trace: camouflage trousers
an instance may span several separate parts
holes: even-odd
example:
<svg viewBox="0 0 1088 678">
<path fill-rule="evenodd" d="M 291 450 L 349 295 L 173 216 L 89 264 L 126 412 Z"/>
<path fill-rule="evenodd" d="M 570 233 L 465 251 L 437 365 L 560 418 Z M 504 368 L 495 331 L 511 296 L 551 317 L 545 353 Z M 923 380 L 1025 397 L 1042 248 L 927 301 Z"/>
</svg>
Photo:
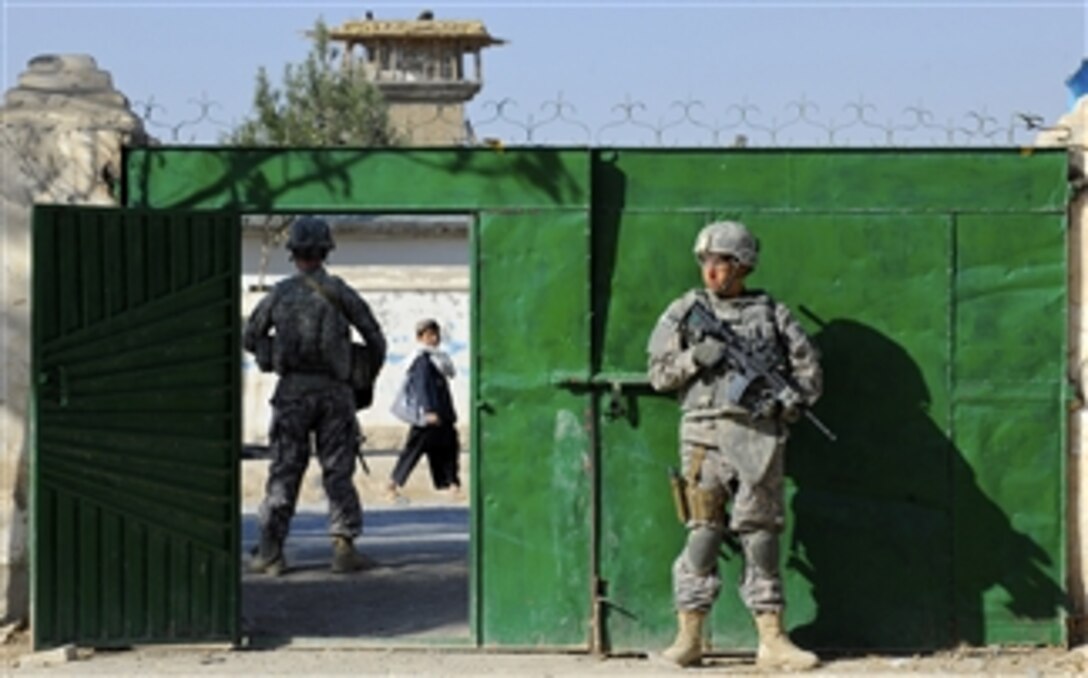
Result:
<svg viewBox="0 0 1088 678">
<path fill-rule="evenodd" d="M 772 427 L 762 431 L 725 421 L 718 423 L 711 439 L 720 443 L 716 447 L 684 440 L 680 448 L 684 477 L 690 478 L 693 460 L 702 459 L 698 475 L 698 486 L 711 503 L 730 504 L 729 525 L 714 524 L 714 520 L 688 522 L 688 542 L 672 565 L 674 606 L 679 610 L 709 610 L 719 595 L 722 584 L 716 559 L 727 529 L 738 535 L 745 562 L 739 592 L 746 607 L 753 612 L 782 609 L 783 601 L 779 562 L 779 539 L 784 523 L 783 475 L 784 469 L 784 437 L 779 436 Z M 736 457 L 747 452 L 762 459 L 758 476 L 739 471 Z M 733 443 L 724 455 L 721 445 Z"/>
<path fill-rule="evenodd" d="M 281 541 L 286 538 L 295 511 L 301 482 L 310 458 L 312 433 L 322 471 L 322 480 L 329 507 L 329 531 L 331 535 L 353 538 L 362 531 L 362 511 L 353 478 L 360 435 L 351 388 L 347 384 L 333 382 L 326 388 L 291 394 L 291 389 L 278 388 L 272 401 L 273 417 L 270 433 L 271 459 L 264 500 L 258 510 L 262 531 L 273 538 Z"/>
</svg>

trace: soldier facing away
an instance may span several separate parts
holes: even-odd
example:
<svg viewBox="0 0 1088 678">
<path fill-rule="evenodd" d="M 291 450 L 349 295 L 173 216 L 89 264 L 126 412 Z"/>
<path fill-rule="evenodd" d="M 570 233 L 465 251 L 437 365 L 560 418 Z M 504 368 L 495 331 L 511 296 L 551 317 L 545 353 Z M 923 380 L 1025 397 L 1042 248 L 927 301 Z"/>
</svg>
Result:
<svg viewBox="0 0 1088 678">
<path fill-rule="evenodd" d="M 307 216 L 292 222 L 287 248 L 298 273 L 278 283 L 257 305 L 244 328 L 243 343 L 246 350 L 255 353 L 262 370 L 273 370 L 280 376 L 271 401 L 273 412 L 270 434 L 271 459 L 265 497 L 259 509 L 260 541 L 251 567 L 254 571 L 277 575 L 286 568 L 283 547 L 296 506 L 300 484 L 310 458 L 312 433 L 329 507 L 329 528 L 333 543 L 332 571 L 345 572 L 366 568 L 370 561 L 355 551 L 354 539 L 362 529 L 362 512 L 353 477 L 361 434 L 356 415 L 355 397 L 348 378 L 351 372 L 351 326 L 360 332 L 375 363 L 380 365 L 386 353 L 386 340 L 367 303 L 343 280 L 326 272 L 323 261 L 335 246 L 327 222 Z"/>
<path fill-rule="evenodd" d="M 745 280 L 758 262 L 758 243 L 743 224 L 727 221 L 708 224 L 697 236 L 694 249 L 706 289 L 691 290 L 671 303 L 657 322 L 649 341 L 649 378 L 656 391 L 677 391 L 681 405 L 680 448 L 688 538 L 672 569 L 674 597 L 679 627 L 677 638 L 661 655 L 666 662 L 685 667 L 701 662 L 703 625 L 722 587 L 716 560 L 728 529 L 738 537 L 743 553 L 745 567 L 739 594 L 754 617 L 759 637 L 757 665 L 774 669 L 806 669 L 819 663 L 816 656 L 795 646 L 783 630 L 781 617 L 784 604 L 779 566 L 779 539 L 784 523 L 784 451 L 789 427 L 821 394 L 822 376 L 816 348 L 787 308 L 764 292 L 745 289 Z M 712 337 L 692 338 L 684 323 L 690 309 L 700 303 L 712 310 L 715 317 L 741 338 L 769 356 L 798 387 L 755 400 L 751 392 L 738 399 L 737 383 L 744 384 L 722 341 Z M 732 512 L 727 519 L 726 504 L 731 502 Z"/>
</svg>

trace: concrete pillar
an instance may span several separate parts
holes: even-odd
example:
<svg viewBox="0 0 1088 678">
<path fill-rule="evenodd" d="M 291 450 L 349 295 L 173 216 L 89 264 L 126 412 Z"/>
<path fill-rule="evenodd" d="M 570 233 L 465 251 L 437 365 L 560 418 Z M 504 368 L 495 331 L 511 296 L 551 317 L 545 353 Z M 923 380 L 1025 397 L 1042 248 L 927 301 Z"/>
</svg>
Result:
<svg viewBox="0 0 1088 678">
<path fill-rule="evenodd" d="M 146 143 L 142 121 L 129 110 L 127 99 L 113 88 L 111 76 L 98 68 L 93 58 L 85 55 L 42 55 L 31 60 L 15 87 L 6 93 L 0 111 L 0 261 L 0 485 L 0 623 L 27 617 L 29 601 L 27 523 L 29 491 L 27 465 L 29 451 L 27 412 L 30 379 L 30 229 L 32 204 L 38 203 L 113 205 L 113 188 L 121 174 L 121 145 Z"/>
<path fill-rule="evenodd" d="M 1083 549 L 1088 542 L 1088 460 L 1084 459 L 1088 451 L 1088 316 L 1084 305 L 1088 297 L 1088 278 L 1085 274 L 1085 266 L 1088 261 L 1088 246 L 1084 234 L 1085 225 L 1088 221 L 1088 178 L 1085 173 L 1086 143 L 1088 139 L 1088 97 L 1080 99 L 1070 113 L 1062 117 L 1053 128 L 1043 131 L 1036 140 L 1037 146 L 1065 146 L 1069 148 L 1070 175 L 1074 190 L 1068 213 L 1069 217 L 1068 354 L 1069 375 L 1076 390 L 1069 414 L 1067 460 L 1068 491 L 1067 498 L 1068 583 L 1070 598 L 1069 634 L 1071 643 L 1084 643 L 1088 638 L 1088 559 Z"/>
</svg>

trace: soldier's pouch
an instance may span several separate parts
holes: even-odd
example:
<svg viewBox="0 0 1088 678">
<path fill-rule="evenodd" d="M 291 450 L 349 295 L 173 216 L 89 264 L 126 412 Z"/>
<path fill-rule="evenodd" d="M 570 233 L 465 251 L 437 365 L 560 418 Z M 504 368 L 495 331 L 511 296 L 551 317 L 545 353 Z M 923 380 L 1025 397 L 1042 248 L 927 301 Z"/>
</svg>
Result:
<svg viewBox="0 0 1088 678">
<path fill-rule="evenodd" d="M 718 491 L 714 489 L 705 489 L 689 483 L 686 489 L 687 504 L 689 509 L 691 521 L 720 527 L 726 527 L 725 497 Z"/>
<path fill-rule="evenodd" d="M 673 468 L 669 468 L 669 479 L 670 489 L 678 519 L 681 524 L 686 525 L 691 518 L 687 495 L 686 480 Z"/>
</svg>

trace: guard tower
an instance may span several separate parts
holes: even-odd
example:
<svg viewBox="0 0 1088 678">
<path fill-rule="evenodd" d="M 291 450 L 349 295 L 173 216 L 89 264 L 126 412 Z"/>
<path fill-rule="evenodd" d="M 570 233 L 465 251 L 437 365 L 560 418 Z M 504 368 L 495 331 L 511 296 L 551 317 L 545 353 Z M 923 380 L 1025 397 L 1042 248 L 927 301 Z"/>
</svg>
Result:
<svg viewBox="0 0 1088 678">
<path fill-rule="evenodd" d="M 504 40 L 493 38 L 479 20 L 436 20 L 431 12 L 425 10 L 416 20 L 375 20 L 369 11 L 363 20 L 351 20 L 329 30 L 330 40 L 344 44 L 344 68 L 363 68 L 367 76 L 380 90 L 388 103 L 391 123 L 410 145 L 443 145 L 460 144 L 472 141 L 464 116 L 464 103 L 472 99 L 482 86 L 481 50 L 488 46 L 505 44 Z M 465 68 L 466 57 L 472 56 L 471 75 Z"/>
</svg>

